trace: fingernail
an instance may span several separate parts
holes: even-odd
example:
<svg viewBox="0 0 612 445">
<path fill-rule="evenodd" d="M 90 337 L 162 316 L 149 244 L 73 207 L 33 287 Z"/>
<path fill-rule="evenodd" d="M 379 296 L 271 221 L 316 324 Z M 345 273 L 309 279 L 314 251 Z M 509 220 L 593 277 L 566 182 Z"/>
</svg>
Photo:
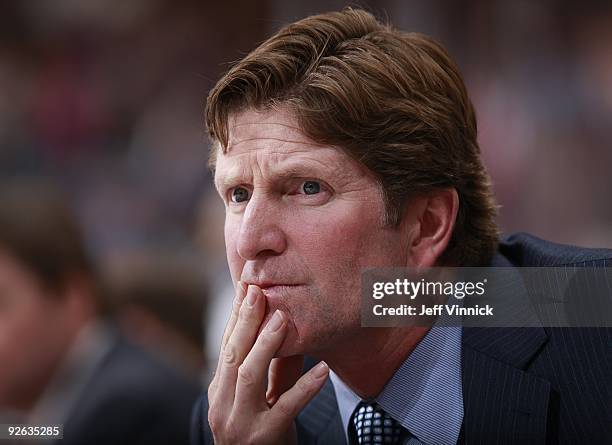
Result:
<svg viewBox="0 0 612 445">
<path fill-rule="evenodd" d="M 266 330 L 269 332 L 274 332 L 278 330 L 281 326 L 283 321 L 283 318 L 279 310 L 276 310 L 266 326 Z"/>
<path fill-rule="evenodd" d="M 328 371 L 328 365 L 323 361 L 316 365 L 312 372 L 314 377 L 318 379 L 323 377 L 327 375 Z"/>
<path fill-rule="evenodd" d="M 256 289 L 256 286 L 252 285 L 249 285 L 248 287 L 246 301 L 247 305 L 251 307 L 254 305 L 257 299 L 258 293 Z"/>
</svg>

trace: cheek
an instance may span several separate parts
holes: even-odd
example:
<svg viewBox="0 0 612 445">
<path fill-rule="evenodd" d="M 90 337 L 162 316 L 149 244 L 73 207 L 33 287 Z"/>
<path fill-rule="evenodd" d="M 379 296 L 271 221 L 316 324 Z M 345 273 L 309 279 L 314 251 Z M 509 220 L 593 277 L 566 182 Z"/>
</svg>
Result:
<svg viewBox="0 0 612 445">
<path fill-rule="evenodd" d="M 303 260 L 307 264 L 323 293 L 338 292 L 340 287 L 345 292 L 353 293 L 360 288 L 360 277 L 362 268 L 371 264 L 381 247 L 378 241 L 380 224 L 379 209 L 373 206 L 362 203 L 347 202 L 323 212 L 315 212 L 311 215 L 301 215 L 292 219 L 293 240 L 298 244 Z"/>
<path fill-rule="evenodd" d="M 237 245 L 239 230 L 239 221 L 235 221 L 231 216 L 226 216 L 224 228 L 224 234 L 227 260 L 233 282 L 237 282 L 240 278 L 244 264 L 244 260 L 238 255 L 236 243 Z"/>
<path fill-rule="evenodd" d="M 55 349 L 52 341 L 54 332 L 51 323 L 49 313 L 33 305 L 19 304 L 20 307 L 14 307 L 10 313 L 3 314 L 0 323 L 0 363 L 4 363 L 0 370 L 0 386 L 8 385 L 8 387 L 0 388 L 0 393 L 4 392 L 14 385 L 14 389 L 20 387 L 19 381 L 25 381 L 36 380 L 31 377 L 40 370 L 47 369 L 48 363 L 53 358 L 47 356 L 55 353 Z"/>
<path fill-rule="evenodd" d="M 376 248 L 376 238 L 379 234 L 380 222 L 377 209 L 360 204 L 357 206 L 343 205 L 325 212 L 316 212 L 310 217 L 303 216 L 293 221 L 295 226 L 294 233 L 304 233 L 299 237 L 303 250 L 310 254 L 319 256 L 322 261 L 333 265 L 339 261 L 352 261 L 368 256 L 373 248 Z"/>
</svg>

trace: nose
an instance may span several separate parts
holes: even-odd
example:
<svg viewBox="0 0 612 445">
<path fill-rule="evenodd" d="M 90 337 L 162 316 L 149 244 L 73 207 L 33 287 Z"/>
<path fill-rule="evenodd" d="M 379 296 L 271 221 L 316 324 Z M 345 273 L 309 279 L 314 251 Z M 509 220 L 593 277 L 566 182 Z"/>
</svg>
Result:
<svg viewBox="0 0 612 445">
<path fill-rule="evenodd" d="M 237 252 L 242 259 L 247 260 L 254 260 L 263 256 L 270 255 L 280 255 L 287 247 L 286 237 L 281 227 L 283 220 L 282 213 L 278 205 L 265 196 L 254 193 L 248 203 L 242 216 L 237 244 Z"/>
</svg>

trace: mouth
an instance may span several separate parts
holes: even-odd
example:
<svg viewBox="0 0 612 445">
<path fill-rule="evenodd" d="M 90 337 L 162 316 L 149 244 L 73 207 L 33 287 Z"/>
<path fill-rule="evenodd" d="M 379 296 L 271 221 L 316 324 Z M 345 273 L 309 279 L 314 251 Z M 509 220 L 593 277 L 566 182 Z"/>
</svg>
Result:
<svg viewBox="0 0 612 445">
<path fill-rule="evenodd" d="M 281 298 L 289 295 L 303 285 L 301 284 L 278 283 L 270 282 L 266 282 L 262 283 L 250 283 L 259 286 L 265 296 L 269 298 Z"/>
</svg>

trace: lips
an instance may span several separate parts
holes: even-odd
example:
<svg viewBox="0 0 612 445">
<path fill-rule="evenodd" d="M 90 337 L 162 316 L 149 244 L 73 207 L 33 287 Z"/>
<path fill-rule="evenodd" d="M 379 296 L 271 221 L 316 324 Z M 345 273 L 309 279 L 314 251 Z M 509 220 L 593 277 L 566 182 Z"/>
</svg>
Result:
<svg viewBox="0 0 612 445">
<path fill-rule="evenodd" d="M 267 283 L 256 284 L 258 283 L 249 283 L 251 284 L 255 284 L 262 289 L 265 296 L 271 298 L 278 297 L 282 298 L 288 296 L 298 288 L 302 285 L 300 284 L 296 284 L 265 282 Z"/>
<path fill-rule="evenodd" d="M 297 286 L 298 284 L 291 283 L 273 282 L 267 282 L 257 283 L 253 282 L 255 283 L 248 283 L 256 285 L 262 289 L 262 290 L 267 289 L 274 287 L 286 287 Z"/>
<path fill-rule="evenodd" d="M 266 278 L 262 277 L 254 276 L 249 277 L 248 275 L 243 275 L 240 280 L 248 285 L 255 285 L 263 289 L 261 290 L 276 287 L 289 287 L 301 285 L 302 283 L 295 282 L 294 280 L 279 278 L 268 277 Z"/>
</svg>

